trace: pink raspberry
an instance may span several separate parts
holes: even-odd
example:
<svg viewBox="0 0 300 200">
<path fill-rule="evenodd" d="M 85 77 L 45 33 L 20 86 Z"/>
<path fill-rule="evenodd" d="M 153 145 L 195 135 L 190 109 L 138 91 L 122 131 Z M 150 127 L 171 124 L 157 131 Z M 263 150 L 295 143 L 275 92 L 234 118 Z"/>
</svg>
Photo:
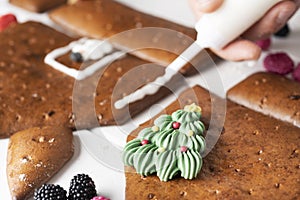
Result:
<svg viewBox="0 0 300 200">
<path fill-rule="evenodd" d="M 17 23 L 17 19 L 16 19 L 15 15 L 11 14 L 5 14 L 7 15 L 0 16 L 0 32 L 7 28 L 10 24 L 15 23 Z"/>
<path fill-rule="evenodd" d="M 91 200 L 110 200 L 110 199 L 103 196 L 96 196 L 98 197 L 93 197 L 93 199 Z"/>
<path fill-rule="evenodd" d="M 294 62 L 293 61 L 286 53 L 281 52 L 279 53 L 269 54 L 264 60 L 264 67 L 265 67 L 267 71 L 283 75 L 285 75 L 293 71 L 294 66 Z"/>
<path fill-rule="evenodd" d="M 263 51 L 266 51 L 270 48 L 271 44 L 271 39 L 270 38 L 266 38 L 268 39 L 259 40 L 255 42 Z"/>
<path fill-rule="evenodd" d="M 296 81 L 300 82 L 300 62 L 294 71 L 292 75 L 293 77 Z"/>
</svg>

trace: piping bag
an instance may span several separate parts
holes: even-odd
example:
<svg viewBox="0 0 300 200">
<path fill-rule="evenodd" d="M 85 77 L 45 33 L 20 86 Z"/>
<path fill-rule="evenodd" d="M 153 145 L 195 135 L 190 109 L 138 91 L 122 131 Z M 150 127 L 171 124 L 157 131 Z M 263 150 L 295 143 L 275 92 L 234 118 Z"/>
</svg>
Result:
<svg viewBox="0 0 300 200">
<path fill-rule="evenodd" d="M 221 49 L 238 37 L 245 31 L 261 18 L 264 16 L 267 11 L 281 0 L 224 0 L 223 4 L 214 12 L 203 15 L 200 20 L 196 23 L 195 28 L 197 32 L 197 39 L 179 56 L 170 64 L 166 67 L 164 75 L 157 78 L 152 82 L 146 85 L 125 97 L 115 102 L 114 108 L 121 109 L 133 102 L 141 99 L 148 95 L 156 93 L 160 87 L 164 85 L 183 67 L 197 55 L 206 48 Z"/>
</svg>

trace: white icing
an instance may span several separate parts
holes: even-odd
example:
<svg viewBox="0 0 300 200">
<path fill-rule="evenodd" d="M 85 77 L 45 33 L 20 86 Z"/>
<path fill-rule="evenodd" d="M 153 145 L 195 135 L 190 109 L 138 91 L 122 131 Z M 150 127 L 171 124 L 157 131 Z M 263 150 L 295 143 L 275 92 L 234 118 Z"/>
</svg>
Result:
<svg viewBox="0 0 300 200">
<path fill-rule="evenodd" d="M 115 102 L 114 106 L 118 109 L 122 109 L 123 108 L 127 105 L 134 102 L 142 99 L 147 95 L 151 95 L 157 92 L 161 86 L 165 85 L 178 71 L 196 56 L 202 49 L 195 41 L 190 47 L 189 47 L 179 56 L 165 69 L 165 73 L 163 76 L 159 77 L 154 81 L 146 85 L 125 97 Z"/>
<path fill-rule="evenodd" d="M 47 54 L 44 60 L 45 63 L 51 66 L 55 69 L 64 73 L 78 80 L 82 80 L 90 76 L 98 70 L 103 67 L 112 62 L 125 56 L 126 53 L 122 51 L 113 51 L 113 47 L 109 42 L 105 41 L 83 38 L 82 38 L 77 41 L 72 42 L 68 45 L 54 50 Z M 81 50 L 83 54 L 84 60 L 90 59 L 95 60 L 100 59 L 97 62 L 89 66 L 82 70 L 78 70 L 73 68 L 71 68 L 56 61 L 56 58 L 65 54 L 68 52 L 73 50 L 78 52 Z"/>
<path fill-rule="evenodd" d="M 80 53 L 82 56 L 84 61 L 89 60 L 97 60 L 103 57 L 107 54 L 111 53 L 113 51 L 113 47 L 109 42 L 100 40 L 90 39 L 89 39 L 76 43 L 72 49 L 72 52 L 75 53 Z"/>
</svg>

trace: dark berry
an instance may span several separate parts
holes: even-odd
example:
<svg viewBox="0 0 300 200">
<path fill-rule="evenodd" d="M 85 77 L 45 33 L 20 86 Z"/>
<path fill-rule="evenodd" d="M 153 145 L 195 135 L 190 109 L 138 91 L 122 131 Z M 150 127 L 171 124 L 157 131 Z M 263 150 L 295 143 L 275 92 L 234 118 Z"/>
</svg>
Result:
<svg viewBox="0 0 300 200">
<path fill-rule="evenodd" d="M 276 53 L 272 54 L 269 54 L 264 60 L 264 67 L 265 67 L 267 71 L 283 75 L 285 75 L 293 71 L 294 65 L 293 60 L 285 53 Z"/>
<path fill-rule="evenodd" d="M 295 70 L 294 70 L 292 75 L 294 79 L 295 80 L 299 82 L 300 82 L 300 63 L 299 63 Z"/>
<path fill-rule="evenodd" d="M 84 174 L 79 174 L 75 176 L 74 176 L 70 184 L 68 200 L 89 200 L 96 196 L 97 196 L 95 185 L 93 181 L 88 175 Z"/>
<path fill-rule="evenodd" d="M 77 52 L 71 52 L 70 57 L 71 60 L 75 62 L 82 62 L 83 60 L 83 58 L 81 54 Z"/>
<path fill-rule="evenodd" d="M 35 191 L 34 196 L 34 200 L 67 200 L 67 193 L 63 188 L 58 185 L 50 184 L 43 184 L 42 187 Z"/>
<path fill-rule="evenodd" d="M 0 31 L 2 31 L 7 28 L 10 24 L 15 23 L 17 23 L 17 19 L 16 19 L 15 15 L 11 14 L 7 14 L 0 17 Z"/>
<path fill-rule="evenodd" d="M 287 37 L 289 35 L 290 31 L 288 24 L 286 24 L 286 25 L 279 30 L 279 31 L 274 34 L 274 36 L 281 37 Z"/>
<path fill-rule="evenodd" d="M 266 51 L 270 48 L 271 44 L 271 39 L 270 38 L 266 38 L 268 39 L 259 40 L 255 42 L 262 50 Z"/>
</svg>

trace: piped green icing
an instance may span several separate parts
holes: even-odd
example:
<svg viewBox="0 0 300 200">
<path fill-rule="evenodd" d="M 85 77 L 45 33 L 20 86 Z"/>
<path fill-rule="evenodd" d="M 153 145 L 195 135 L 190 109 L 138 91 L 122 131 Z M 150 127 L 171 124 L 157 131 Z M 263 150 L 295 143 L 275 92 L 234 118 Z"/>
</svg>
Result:
<svg viewBox="0 0 300 200">
<path fill-rule="evenodd" d="M 161 153 L 159 154 L 156 163 L 157 175 L 160 179 L 162 181 L 167 181 L 171 179 L 178 173 L 179 173 L 179 170 L 177 166 L 178 155 L 179 155 L 177 151 L 172 150 L 168 150 Z"/>
<path fill-rule="evenodd" d="M 158 147 L 153 144 L 148 144 L 140 147 L 135 153 L 135 155 L 133 159 L 133 165 L 137 172 L 138 173 L 145 176 L 149 175 L 155 172 L 156 172 L 155 161 L 158 153 L 157 152 Z"/>
<path fill-rule="evenodd" d="M 200 153 L 196 151 L 192 151 L 188 150 L 187 152 L 181 153 L 181 154 L 178 160 L 178 167 L 181 172 L 181 176 L 185 178 L 186 179 L 192 179 L 196 177 L 200 170 L 202 166 L 202 159 Z"/>
<path fill-rule="evenodd" d="M 156 172 L 161 181 L 167 181 L 173 178 L 178 174 L 187 179 L 192 179 L 196 177 L 202 166 L 202 160 L 201 153 L 203 153 L 205 149 L 205 140 L 203 134 L 205 129 L 204 124 L 200 121 L 201 115 L 201 108 L 192 103 L 191 105 L 185 106 L 184 110 L 178 110 L 172 113 L 172 115 L 163 115 L 157 118 L 154 122 L 154 126 L 143 129 L 139 134 L 137 138 L 127 143 L 123 152 L 123 161 L 125 165 L 134 167 L 139 174 L 146 176 Z M 180 127 L 178 128 L 172 126 L 174 122 L 180 123 Z M 143 140 L 148 140 L 146 145 Z M 183 147 L 184 151 L 180 148 Z"/>
</svg>

